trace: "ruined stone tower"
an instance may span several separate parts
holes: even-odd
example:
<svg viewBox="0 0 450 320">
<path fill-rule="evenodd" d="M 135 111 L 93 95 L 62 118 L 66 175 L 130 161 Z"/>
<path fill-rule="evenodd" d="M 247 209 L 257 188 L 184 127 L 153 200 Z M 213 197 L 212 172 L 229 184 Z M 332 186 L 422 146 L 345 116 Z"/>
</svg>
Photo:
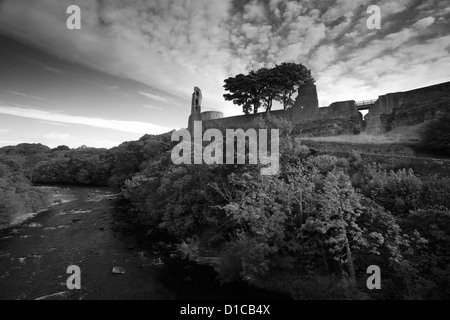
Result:
<svg viewBox="0 0 450 320">
<path fill-rule="evenodd" d="M 319 111 L 319 105 L 317 91 L 315 84 L 306 84 L 299 87 L 298 91 L 298 95 L 294 105 L 291 112 L 291 119 L 293 123 L 300 123 L 307 120 L 317 118 Z"/>
<path fill-rule="evenodd" d="M 194 124 L 195 121 L 201 121 L 201 114 L 202 94 L 200 88 L 196 87 L 194 87 L 194 92 L 192 95 L 191 110 L 191 114 L 189 118 L 188 129 L 191 133 L 193 132 Z"/>
</svg>

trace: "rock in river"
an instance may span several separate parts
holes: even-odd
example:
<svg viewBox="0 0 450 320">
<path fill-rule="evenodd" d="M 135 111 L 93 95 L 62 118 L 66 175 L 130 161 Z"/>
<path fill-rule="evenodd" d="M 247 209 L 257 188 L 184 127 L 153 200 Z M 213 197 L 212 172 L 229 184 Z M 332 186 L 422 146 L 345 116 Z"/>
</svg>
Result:
<svg viewBox="0 0 450 320">
<path fill-rule="evenodd" d="M 112 269 L 112 273 L 115 274 L 119 275 L 127 273 L 126 272 L 126 270 L 124 268 L 120 267 L 115 267 Z"/>
</svg>

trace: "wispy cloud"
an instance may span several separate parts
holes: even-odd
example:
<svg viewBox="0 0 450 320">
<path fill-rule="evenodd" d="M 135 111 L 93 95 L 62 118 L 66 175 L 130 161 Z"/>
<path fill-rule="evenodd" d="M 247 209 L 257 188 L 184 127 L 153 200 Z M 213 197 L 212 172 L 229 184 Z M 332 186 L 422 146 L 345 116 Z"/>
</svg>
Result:
<svg viewBox="0 0 450 320">
<path fill-rule="evenodd" d="M 29 98 L 40 100 L 46 100 L 42 97 L 36 96 L 27 94 L 12 90 L 9 90 L 9 92 L 15 95 L 16 95 Z"/>
<path fill-rule="evenodd" d="M 130 121 L 114 120 L 81 116 L 70 115 L 40 110 L 33 108 L 12 107 L 10 106 L 0 105 L 0 114 L 4 114 L 19 117 L 53 122 L 87 126 L 105 129 L 109 129 L 124 132 L 142 134 L 159 134 L 171 131 L 176 128 L 170 128 L 148 123 L 135 121 Z"/>
<path fill-rule="evenodd" d="M 60 74 L 62 74 L 65 72 L 61 70 L 53 67 L 41 62 L 36 60 L 23 57 L 20 58 L 39 66 L 45 70 L 49 72 Z"/>
<path fill-rule="evenodd" d="M 153 94 L 141 91 L 137 92 L 141 95 L 142 95 L 151 100 L 156 101 L 162 102 L 165 103 L 169 103 L 169 99 L 162 97 L 158 95 Z"/>
<path fill-rule="evenodd" d="M 58 122 L 54 122 L 48 121 L 40 120 L 37 122 L 47 125 L 52 125 L 61 127 L 62 126 L 67 126 L 68 124 Z M 25 108 L 27 108 L 26 106 Z"/>
<path fill-rule="evenodd" d="M 156 106 L 148 104 L 144 105 L 143 104 L 143 108 L 155 110 L 159 110 L 160 111 L 164 109 L 161 107 Z"/>
</svg>

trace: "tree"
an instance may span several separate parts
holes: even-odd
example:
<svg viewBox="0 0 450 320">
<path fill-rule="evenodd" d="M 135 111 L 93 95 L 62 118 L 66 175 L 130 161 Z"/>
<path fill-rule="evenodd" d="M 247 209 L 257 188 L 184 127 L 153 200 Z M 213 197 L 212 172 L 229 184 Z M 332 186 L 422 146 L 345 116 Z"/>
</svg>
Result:
<svg viewBox="0 0 450 320">
<path fill-rule="evenodd" d="M 281 75 L 277 73 L 272 69 L 262 68 L 256 72 L 258 78 L 259 84 L 260 82 L 262 88 L 261 92 L 261 96 L 265 109 L 266 107 L 266 112 L 270 112 L 273 104 L 273 100 L 280 94 L 282 90 L 282 86 Z"/>
<path fill-rule="evenodd" d="M 309 83 L 315 83 L 311 75 L 311 71 L 301 64 L 291 63 L 282 63 L 281 65 L 277 65 L 273 68 L 262 68 L 256 71 L 252 71 L 246 75 L 242 74 L 226 79 L 224 88 L 231 93 L 224 94 L 225 100 L 231 101 L 235 104 L 243 107 L 243 113 L 248 114 L 251 112 L 257 113 L 260 107 L 264 106 L 267 112 L 271 111 L 274 100 L 283 104 L 284 109 L 286 109 L 294 104 L 293 96 L 300 86 Z"/>
<path fill-rule="evenodd" d="M 225 100 L 229 101 L 233 101 L 234 104 L 242 106 L 244 114 L 248 114 L 251 112 L 257 113 L 260 106 L 260 84 L 257 76 L 255 72 L 252 72 L 248 75 L 240 74 L 233 78 L 226 79 L 224 89 L 232 93 L 224 95 Z"/>
<path fill-rule="evenodd" d="M 302 64 L 290 63 L 282 63 L 281 65 L 277 65 L 273 68 L 272 73 L 274 74 L 273 77 L 278 82 L 279 92 L 275 99 L 283 104 L 284 110 L 294 105 L 293 95 L 297 92 L 300 86 L 307 84 L 313 84 L 315 81 L 311 74 L 311 70 L 310 70 Z"/>
<path fill-rule="evenodd" d="M 51 150 L 53 151 L 67 151 L 71 149 L 68 146 L 64 145 L 60 145 L 55 148 Z"/>
<path fill-rule="evenodd" d="M 450 114 L 445 114 L 438 119 L 432 122 L 425 127 L 421 134 L 420 148 L 426 152 L 438 155 L 445 156 L 450 156 Z"/>
</svg>

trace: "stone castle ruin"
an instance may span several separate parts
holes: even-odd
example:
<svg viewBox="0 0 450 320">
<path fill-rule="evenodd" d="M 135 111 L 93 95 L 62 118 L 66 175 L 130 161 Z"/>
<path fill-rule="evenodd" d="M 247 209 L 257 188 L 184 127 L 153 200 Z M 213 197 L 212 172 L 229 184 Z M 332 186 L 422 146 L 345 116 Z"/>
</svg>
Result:
<svg viewBox="0 0 450 320">
<path fill-rule="evenodd" d="M 327 107 L 319 108 L 317 90 L 314 84 L 305 85 L 299 88 L 297 98 L 293 107 L 289 109 L 271 111 L 269 115 L 286 120 L 293 124 L 295 133 L 305 136 L 328 136 L 365 133 L 374 134 L 380 134 L 388 132 L 397 128 L 419 124 L 436 118 L 445 113 L 450 113 L 450 82 L 440 84 L 404 92 L 392 93 L 380 96 L 375 100 L 357 102 L 353 100 L 336 102 Z M 194 121 L 203 121 L 207 127 L 223 127 L 233 129 L 248 127 L 266 115 L 267 113 L 251 114 L 224 118 L 222 112 L 207 111 L 201 112 L 202 95 L 201 90 L 195 87 L 192 99 L 191 114 L 189 118 L 189 130 L 192 130 Z M 361 110 L 369 110 L 367 116 L 363 119 Z"/>
</svg>

